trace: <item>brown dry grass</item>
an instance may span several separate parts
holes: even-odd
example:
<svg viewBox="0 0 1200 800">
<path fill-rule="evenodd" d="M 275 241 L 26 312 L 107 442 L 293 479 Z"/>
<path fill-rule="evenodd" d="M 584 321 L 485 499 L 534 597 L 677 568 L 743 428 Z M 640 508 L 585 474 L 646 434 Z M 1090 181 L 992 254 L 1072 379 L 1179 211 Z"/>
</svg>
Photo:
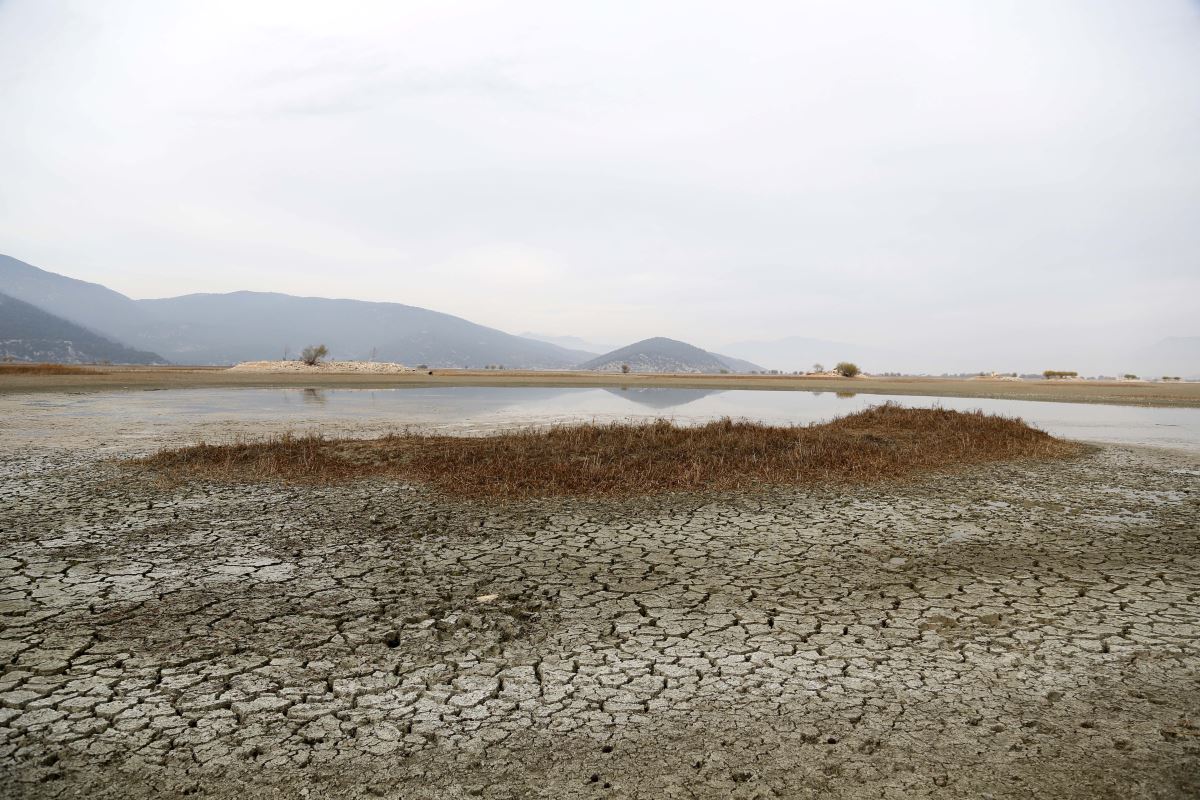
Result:
<svg viewBox="0 0 1200 800">
<path fill-rule="evenodd" d="M 885 404 L 829 422 L 805 427 L 779 427 L 727 419 L 695 427 L 681 427 L 669 422 L 562 425 L 543 430 L 523 430 L 479 437 L 436 436 L 408 433 L 371 440 L 328 440 L 316 435 L 294 436 L 165 450 L 132 463 L 133 467 L 173 482 L 191 479 L 243 482 L 274 481 L 325 483 L 377 476 L 424 482 L 452 496 L 509 499 L 554 496 L 594 496 L 623 497 L 681 491 L 727 491 L 759 486 L 892 479 L 964 465 L 1010 459 L 1067 457 L 1079 451 L 1078 445 L 1056 439 L 1016 419 L 938 409 L 911 409 Z"/>
<path fill-rule="evenodd" d="M 79 366 L 51 363 L 0 363 L 0 375 L 68 375 L 93 374 L 95 370 Z"/>
</svg>

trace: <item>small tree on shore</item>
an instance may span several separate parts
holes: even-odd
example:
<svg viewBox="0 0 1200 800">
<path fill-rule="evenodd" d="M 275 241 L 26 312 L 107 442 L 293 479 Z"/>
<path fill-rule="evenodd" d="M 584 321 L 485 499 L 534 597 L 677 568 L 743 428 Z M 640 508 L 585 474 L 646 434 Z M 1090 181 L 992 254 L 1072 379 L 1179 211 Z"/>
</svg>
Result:
<svg viewBox="0 0 1200 800">
<path fill-rule="evenodd" d="M 628 364 L 623 364 L 622 363 L 621 370 L 623 374 L 628 374 L 630 371 L 630 365 Z"/>
<path fill-rule="evenodd" d="M 840 375 L 847 378 L 854 377 L 860 374 L 860 370 L 858 366 L 851 362 L 839 362 L 835 367 L 835 371 Z"/>
<path fill-rule="evenodd" d="M 305 364 L 309 366 L 315 366 L 320 360 L 328 355 L 328 348 L 323 344 L 314 346 L 310 345 L 305 347 L 301 352 L 300 360 Z"/>
<path fill-rule="evenodd" d="M 825 368 L 820 362 L 812 364 L 812 373 L 821 373 L 825 372 Z"/>
<path fill-rule="evenodd" d="M 1043 373 L 1044 378 L 1048 379 L 1069 378 L 1078 377 L 1078 371 L 1046 370 Z"/>
</svg>

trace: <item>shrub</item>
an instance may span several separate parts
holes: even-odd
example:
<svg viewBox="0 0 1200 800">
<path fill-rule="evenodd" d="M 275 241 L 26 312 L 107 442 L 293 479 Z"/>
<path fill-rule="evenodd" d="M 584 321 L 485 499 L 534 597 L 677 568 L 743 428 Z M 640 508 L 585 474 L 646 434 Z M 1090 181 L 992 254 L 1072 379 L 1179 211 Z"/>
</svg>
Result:
<svg viewBox="0 0 1200 800">
<path fill-rule="evenodd" d="M 860 370 L 858 366 L 851 362 L 839 362 L 835 367 L 835 371 L 840 375 L 844 377 L 854 377 L 860 374 Z"/>
<path fill-rule="evenodd" d="M 1123 377 L 1127 380 L 1137 380 L 1140 378 L 1136 374 L 1126 373 Z"/>
<path fill-rule="evenodd" d="M 1078 377 L 1078 372 L 1074 371 L 1044 370 L 1043 376 L 1047 379 Z"/>
<path fill-rule="evenodd" d="M 320 360 L 328 355 L 328 348 L 323 344 L 315 346 L 309 345 L 304 348 L 301 353 L 300 360 L 305 364 L 309 366 L 315 366 Z"/>
</svg>

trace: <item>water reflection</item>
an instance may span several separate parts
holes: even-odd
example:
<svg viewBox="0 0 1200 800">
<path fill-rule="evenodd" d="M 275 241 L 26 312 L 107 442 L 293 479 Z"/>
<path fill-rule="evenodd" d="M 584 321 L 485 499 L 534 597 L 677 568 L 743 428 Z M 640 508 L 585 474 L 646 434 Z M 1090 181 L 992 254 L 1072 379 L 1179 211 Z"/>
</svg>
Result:
<svg viewBox="0 0 1200 800">
<path fill-rule="evenodd" d="M 858 392 L 825 393 L 797 391 L 650 389 L 451 387 L 424 387 L 388 389 L 207 389 L 38 395 L 16 402 L 57 415 L 94 417 L 132 423 L 147 419 L 214 424 L 284 424 L 302 428 L 307 425 L 369 423 L 376 426 L 423 426 L 466 430 L 578 420 L 607 420 L 669 418 L 688 425 L 726 416 L 758 420 L 774 424 L 808 424 L 851 413 L 887 401 L 910 407 L 938 406 L 959 410 L 976 410 L 1019 417 L 1054 434 L 1076 439 L 1180 447 L 1200 452 L 1200 408 L 1158 408 L 990 399 L 875 395 Z"/>
<path fill-rule="evenodd" d="M 622 387 L 605 389 L 604 391 L 641 406 L 657 409 L 677 408 L 695 402 L 711 395 L 718 394 L 719 390 L 656 388 L 639 387 L 639 388 Z"/>
</svg>

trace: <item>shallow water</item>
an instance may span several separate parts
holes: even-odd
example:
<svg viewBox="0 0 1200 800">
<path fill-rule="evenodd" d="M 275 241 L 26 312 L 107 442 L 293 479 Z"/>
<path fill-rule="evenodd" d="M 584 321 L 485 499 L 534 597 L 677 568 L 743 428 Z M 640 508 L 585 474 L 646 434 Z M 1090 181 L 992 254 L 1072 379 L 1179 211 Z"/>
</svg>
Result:
<svg viewBox="0 0 1200 800">
<path fill-rule="evenodd" d="M 30 395 L 6 398 L 5 411 L 67 421 L 98 423 L 109 430 L 144 425 L 147 433 L 154 429 L 201 426 L 211 430 L 225 423 L 244 431 L 258 423 L 276 430 L 281 424 L 299 429 L 356 423 L 399 428 L 413 426 L 425 429 L 486 430 L 504 426 L 572 421 L 668 418 L 687 424 L 728 416 L 781 424 L 803 424 L 825 420 L 887 401 L 911 407 L 940 407 L 1017 416 L 1055 435 L 1078 440 L 1168 447 L 1200 452 L 1200 408 L 1163 408 L 971 398 L 875 395 L 863 393 L 733 390 L 557 388 L 448 387 L 444 388 L 353 389 L 201 389 Z"/>
</svg>

